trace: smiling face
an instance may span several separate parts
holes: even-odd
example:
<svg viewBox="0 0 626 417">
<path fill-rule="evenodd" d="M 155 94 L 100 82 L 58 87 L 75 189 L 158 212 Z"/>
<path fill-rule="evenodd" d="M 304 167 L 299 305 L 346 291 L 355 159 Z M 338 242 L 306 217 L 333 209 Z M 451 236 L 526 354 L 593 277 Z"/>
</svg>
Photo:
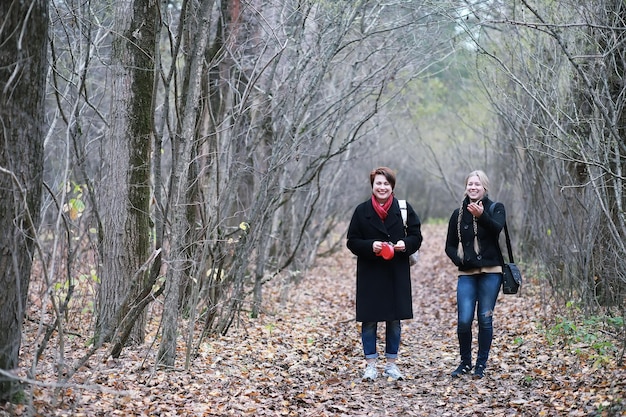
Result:
<svg viewBox="0 0 626 417">
<path fill-rule="evenodd" d="M 470 199 L 473 202 L 480 200 L 485 196 L 486 191 L 478 175 L 474 175 L 469 177 L 468 178 L 466 184 L 466 194 Z"/>
<path fill-rule="evenodd" d="M 381 174 L 377 174 L 374 178 L 372 186 L 372 192 L 378 202 L 382 203 L 386 202 L 388 198 L 392 195 L 393 190 L 392 186 L 385 176 Z"/>
</svg>

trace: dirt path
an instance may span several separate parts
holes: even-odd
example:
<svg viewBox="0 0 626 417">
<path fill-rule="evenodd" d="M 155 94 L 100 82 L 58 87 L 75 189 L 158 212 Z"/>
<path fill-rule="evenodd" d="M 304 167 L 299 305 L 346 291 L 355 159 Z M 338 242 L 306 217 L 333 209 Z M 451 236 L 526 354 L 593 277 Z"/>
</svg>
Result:
<svg viewBox="0 0 626 417">
<path fill-rule="evenodd" d="M 255 415 L 350 416 L 565 416 L 626 415 L 626 406 L 623 402 L 626 374 L 625 369 L 609 371 L 595 370 L 567 351 L 547 344 L 538 328 L 542 311 L 539 299 L 529 284 L 520 297 L 500 295 L 496 309 L 494 346 L 486 377 L 480 381 L 469 378 L 453 379 L 448 375 L 458 364 L 456 336 L 455 270 L 443 252 L 445 227 L 426 226 L 419 264 L 413 268 L 414 320 L 404 322 L 399 365 L 407 377 L 404 381 L 391 382 L 381 378 L 372 383 L 362 383 L 360 379 L 363 363 L 358 328 L 354 320 L 354 280 L 355 258 L 346 250 L 334 259 L 324 261 L 301 286 L 292 291 L 293 299 L 282 308 L 275 306 L 276 317 L 265 317 L 266 325 L 256 326 L 249 338 L 265 338 L 267 349 L 258 351 L 253 374 L 247 375 L 254 383 L 249 396 L 231 396 L 214 415 L 234 413 L 240 403 L 239 411 Z M 278 398 L 283 407 L 276 407 Z"/>
<path fill-rule="evenodd" d="M 625 416 L 626 368 L 593 368 L 592 360 L 562 347 L 548 345 L 540 328 L 540 318 L 546 314 L 532 284 L 526 285 L 521 296 L 500 296 L 494 318 L 495 336 L 491 359 L 484 379 L 450 378 L 449 373 L 458 363 L 455 329 L 455 271 L 443 252 L 445 226 L 425 226 L 420 262 L 413 269 L 413 294 L 415 319 L 403 322 L 403 340 L 398 363 L 407 378 L 396 383 L 379 377 L 375 382 L 363 383 L 360 379 L 363 363 L 358 327 L 354 320 L 354 282 L 355 258 L 345 249 L 333 259 L 323 259 L 299 286 L 290 289 L 288 302 L 279 303 L 280 288 L 266 294 L 265 314 L 257 320 L 243 319 L 227 336 L 205 342 L 191 372 L 182 370 L 184 351 L 179 354 L 180 368 L 172 371 L 155 370 L 150 363 L 156 347 L 149 345 L 126 350 L 120 360 L 101 362 L 95 360 L 74 378 L 75 386 L 61 390 L 60 403 L 54 403 L 52 387 L 43 386 L 36 389 L 32 404 L 41 416 L 323 416 Z M 26 415 L 27 407 L 13 407 L 3 415 Z M 38 375 L 41 381 L 54 382 L 55 374 L 50 363 L 49 374 Z M 78 357 L 82 352 L 77 348 L 73 353 Z"/>
</svg>

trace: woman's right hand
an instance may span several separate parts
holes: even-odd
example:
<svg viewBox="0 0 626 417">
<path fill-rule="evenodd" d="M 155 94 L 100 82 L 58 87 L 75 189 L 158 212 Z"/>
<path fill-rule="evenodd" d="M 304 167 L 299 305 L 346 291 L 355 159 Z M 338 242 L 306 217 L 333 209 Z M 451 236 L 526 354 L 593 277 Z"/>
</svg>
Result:
<svg viewBox="0 0 626 417">
<path fill-rule="evenodd" d="M 482 203 L 482 201 L 477 201 L 479 202 L 473 202 L 467 205 L 468 210 L 474 217 L 478 218 L 483 214 L 484 210 Z"/>
<path fill-rule="evenodd" d="M 380 241 L 374 241 L 373 244 L 372 249 L 373 247 L 373 251 L 375 254 L 379 254 L 382 249 L 382 242 Z"/>
</svg>

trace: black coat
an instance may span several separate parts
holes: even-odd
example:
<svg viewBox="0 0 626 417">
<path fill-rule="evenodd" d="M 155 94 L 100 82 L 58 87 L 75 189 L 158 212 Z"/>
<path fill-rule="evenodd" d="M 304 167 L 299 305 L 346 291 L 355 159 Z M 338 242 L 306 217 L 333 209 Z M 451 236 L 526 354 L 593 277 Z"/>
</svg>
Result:
<svg viewBox="0 0 626 417">
<path fill-rule="evenodd" d="M 349 226 L 347 237 L 347 247 L 357 256 L 356 287 L 356 321 L 367 322 L 409 319 L 413 317 L 409 256 L 420 248 L 422 241 L 420 220 L 411 206 L 407 202 L 407 231 L 405 237 L 405 230 L 398 201 L 395 197 L 384 224 L 375 211 L 370 199 L 356 207 Z M 403 239 L 407 248 L 405 252 L 396 252 L 392 260 L 385 260 L 373 252 L 372 244 L 375 240 L 394 243 Z"/>
<path fill-rule="evenodd" d="M 474 244 L 473 215 L 467 209 L 469 199 L 466 197 L 463 203 L 463 210 L 461 222 L 461 239 L 463 247 L 464 256 L 462 261 L 458 255 L 458 217 L 459 209 L 455 210 L 450 218 L 448 228 L 445 251 L 448 256 L 461 272 L 476 268 L 503 265 L 503 260 L 498 241 L 500 233 L 504 226 L 506 219 L 505 209 L 503 203 L 495 203 L 492 215 L 489 209 L 493 202 L 486 197 L 481 200 L 484 208 L 483 214 L 477 219 L 477 233 L 480 250 L 479 254 L 475 253 Z"/>
</svg>

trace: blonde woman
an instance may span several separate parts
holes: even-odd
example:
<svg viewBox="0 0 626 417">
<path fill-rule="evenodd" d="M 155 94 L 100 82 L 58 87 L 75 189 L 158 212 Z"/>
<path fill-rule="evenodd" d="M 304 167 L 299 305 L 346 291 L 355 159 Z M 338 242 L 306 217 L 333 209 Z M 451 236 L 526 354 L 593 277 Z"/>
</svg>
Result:
<svg viewBox="0 0 626 417">
<path fill-rule="evenodd" d="M 451 374 L 454 378 L 469 373 L 474 369 L 474 376 L 481 379 L 484 375 L 493 337 L 493 314 L 502 280 L 502 257 L 498 243 L 498 237 L 504 226 L 506 217 L 504 206 L 497 202 L 490 211 L 490 206 L 495 203 L 488 198 L 489 182 L 487 175 L 483 171 L 477 170 L 468 174 L 465 181 L 464 197 L 459 208 L 454 211 L 449 222 L 445 252 L 459 270 L 457 285 L 457 308 L 458 314 L 457 331 L 461 363 Z M 478 349 L 475 367 L 472 366 L 472 323 L 477 312 L 478 326 Z"/>
</svg>

